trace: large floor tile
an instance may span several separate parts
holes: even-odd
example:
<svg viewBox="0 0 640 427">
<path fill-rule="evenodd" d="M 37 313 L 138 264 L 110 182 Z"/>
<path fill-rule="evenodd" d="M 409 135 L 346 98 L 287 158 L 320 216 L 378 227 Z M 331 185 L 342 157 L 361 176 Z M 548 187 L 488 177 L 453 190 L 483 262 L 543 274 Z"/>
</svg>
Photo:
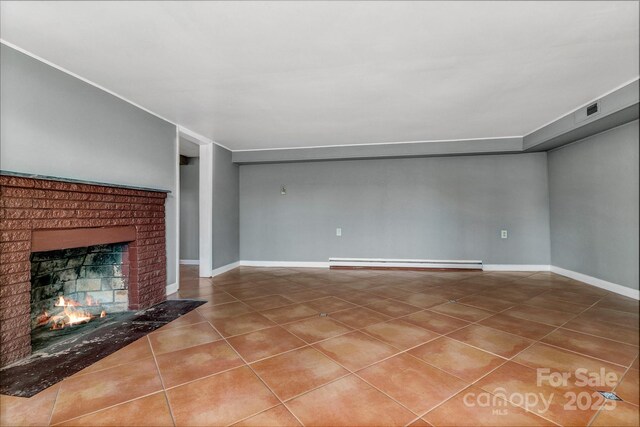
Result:
<svg viewBox="0 0 640 427">
<path fill-rule="evenodd" d="M 624 376 L 622 380 L 618 385 L 615 390 L 616 394 L 625 401 L 631 403 L 635 405 L 640 405 L 640 390 L 639 371 L 636 369 L 629 369 Z"/>
<path fill-rule="evenodd" d="M 124 403 L 59 424 L 61 426 L 111 426 L 115 427 L 120 426 L 145 426 L 150 427 L 173 426 L 174 424 L 164 392 L 160 392 Z"/>
<path fill-rule="evenodd" d="M 520 426 L 554 426 L 555 424 L 519 407 L 512 404 L 501 398 L 490 395 L 485 391 L 472 386 L 462 391 L 442 405 L 427 413 L 423 418 L 433 426 L 463 426 L 467 427 L 484 426 L 490 427 L 499 426 L 509 427 Z"/>
<path fill-rule="evenodd" d="M 356 305 L 341 299 L 333 296 L 322 298 L 311 301 L 306 302 L 305 305 L 309 306 L 319 312 L 325 313 L 329 313 L 350 308 L 356 307 Z"/>
<path fill-rule="evenodd" d="M 233 302 L 212 306 L 205 304 L 197 309 L 198 313 L 208 320 L 211 321 L 224 318 L 233 317 L 248 313 L 253 311 L 253 309 L 247 305 L 241 302 Z"/>
<path fill-rule="evenodd" d="M 281 400 L 287 400 L 345 375 L 349 372 L 320 352 L 310 347 L 305 347 L 257 362 L 251 365 L 255 371 L 276 394 Z"/>
<path fill-rule="evenodd" d="M 522 319 L 529 320 L 539 323 L 555 326 L 560 326 L 572 319 L 577 315 L 571 313 L 545 309 L 540 307 L 536 307 L 524 305 L 519 305 L 502 312 L 502 314 Z"/>
<path fill-rule="evenodd" d="M 401 354 L 358 371 L 358 375 L 414 412 L 418 414 L 424 413 L 453 395 L 467 386 L 466 382 L 428 364 L 406 354 Z"/>
<path fill-rule="evenodd" d="M 148 335 L 153 352 L 157 355 L 182 349 L 218 340 L 222 338 L 218 332 L 207 322 L 175 328 L 162 332 Z"/>
<path fill-rule="evenodd" d="M 295 304 L 291 305 L 260 312 L 263 315 L 272 321 L 279 324 L 287 323 L 318 315 L 319 311 L 305 304 Z"/>
<path fill-rule="evenodd" d="M 582 315 L 581 315 L 563 325 L 563 328 L 597 336 L 616 341 L 637 346 L 640 344 L 640 335 L 636 329 L 631 326 L 627 327 L 594 320 Z"/>
<path fill-rule="evenodd" d="M 402 318 L 402 320 L 418 326 L 435 332 L 441 334 L 445 334 L 461 328 L 468 325 L 470 323 L 463 320 L 440 314 L 427 310 L 414 313 Z"/>
<path fill-rule="evenodd" d="M 301 425 L 298 421 L 285 406 L 281 405 L 267 410 L 256 415 L 241 421 L 233 425 L 235 427 L 292 427 Z"/>
<path fill-rule="evenodd" d="M 566 384 L 551 382 L 541 375 L 534 369 L 512 362 L 508 362 L 478 381 L 475 386 L 493 394 L 499 395 L 515 404 L 524 408 L 538 415 L 562 425 L 579 426 L 587 425 L 590 420 L 604 402 L 602 399 L 592 400 L 595 391 L 576 386 L 575 377 L 567 379 Z M 583 407 L 575 404 L 576 400 L 571 396 L 576 397 L 582 393 L 589 396 L 589 402 Z M 526 396 L 531 396 L 527 401 Z"/>
<path fill-rule="evenodd" d="M 192 311 L 184 315 L 179 317 L 151 333 L 157 333 L 164 332 L 169 329 L 190 325 L 203 322 L 207 320 L 196 310 L 192 310 Z M 200 306 L 201 307 L 205 307 L 207 304 Z"/>
<path fill-rule="evenodd" d="M 448 302 L 445 299 L 435 296 L 429 294 L 428 291 L 421 292 L 413 293 L 404 296 L 396 297 L 395 299 L 406 303 L 413 306 L 425 309 Z"/>
<path fill-rule="evenodd" d="M 382 341 L 402 350 L 419 345 L 436 338 L 441 335 L 431 331 L 427 330 L 399 319 L 395 319 L 391 321 L 379 323 L 365 327 L 362 331 Z"/>
<path fill-rule="evenodd" d="M 615 408 L 608 410 L 602 409 L 591 424 L 591 426 L 600 427 L 609 427 L 613 426 L 618 427 L 623 427 L 627 426 L 632 427 L 637 427 L 640 423 L 639 411 L 637 406 L 624 402 L 615 402 Z"/>
<path fill-rule="evenodd" d="M 556 328 L 553 326 L 535 322 L 528 320 L 512 317 L 501 313 L 485 319 L 479 322 L 479 324 L 534 340 L 538 340 L 551 332 Z"/>
<path fill-rule="evenodd" d="M 148 338 L 145 336 L 102 359 L 84 369 L 75 375 L 80 375 L 108 368 L 127 363 L 152 357 L 152 352 Z"/>
<path fill-rule="evenodd" d="M 148 358 L 143 360 L 113 367 L 108 369 L 66 379 L 61 383 L 60 388 L 53 411 L 51 422 L 54 424 L 84 415 L 114 405 L 162 390 L 162 384 L 153 358 Z"/>
<path fill-rule="evenodd" d="M 0 395 L 0 426 L 40 426 L 48 424 L 51 416 L 53 407 L 59 390 L 59 385 L 54 385 L 29 398 Z"/>
<path fill-rule="evenodd" d="M 517 355 L 513 360 L 521 364 L 534 368 L 546 368 L 559 373 L 568 373 L 575 376 L 577 368 L 583 370 L 584 374 L 598 378 L 602 381 L 601 384 L 593 388 L 597 390 L 611 390 L 621 379 L 624 372 L 624 368 L 613 364 L 588 357 L 559 348 L 537 343 Z"/>
<path fill-rule="evenodd" d="M 384 343 L 361 332 L 356 331 L 314 344 L 314 346 L 325 354 L 350 370 L 357 370 L 381 360 L 398 352 L 396 348 Z"/>
<path fill-rule="evenodd" d="M 583 313 L 584 317 L 600 322 L 606 322 L 612 324 L 634 328 L 637 332 L 640 328 L 639 319 L 639 313 L 632 313 L 595 307 L 587 310 Z"/>
<path fill-rule="evenodd" d="M 277 405 L 279 401 L 255 374 L 247 366 L 228 371 L 171 389 L 166 392 L 175 421 L 177 426 L 210 426 L 229 425 Z"/>
<path fill-rule="evenodd" d="M 493 312 L 453 302 L 443 304 L 429 308 L 432 311 L 471 322 L 476 322 L 494 314 Z"/>
<path fill-rule="evenodd" d="M 292 304 L 295 302 L 281 295 L 268 295 L 270 296 L 261 297 L 253 299 L 249 299 L 242 301 L 246 304 L 255 310 L 266 310 L 280 307 Z"/>
<path fill-rule="evenodd" d="M 242 360 L 234 350 L 224 341 L 220 340 L 215 342 L 195 346 L 173 352 L 158 355 L 156 359 L 165 388 L 173 387 L 187 382 L 226 370 L 238 367 L 244 364 Z"/>
<path fill-rule="evenodd" d="M 353 328 L 361 328 L 391 319 L 387 316 L 364 307 L 356 307 L 358 308 L 349 309 L 333 313 L 329 316 Z"/>
<path fill-rule="evenodd" d="M 321 298 L 328 296 L 327 293 L 319 289 L 311 289 L 309 290 L 305 290 L 291 293 L 287 294 L 286 298 L 298 303 L 309 301 Z"/>
<path fill-rule="evenodd" d="M 445 300 L 455 300 L 469 295 L 469 292 L 461 291 L 457 289 L 452 289 L 446 286 L 439 286 L 437 287 L 432 287 L 424 292 L 434 297 L 441 298 Z"/>
<path fill-rule="evenodd" d="M 473 295 L 459 299 L 458 303 L 467 305 L 490 311 L 495 312 L 499 312 L 507 309 L 515 305 L 515 303 L 507 301 L 504 301 L 498 298 L 493 297 L 489 297 L 481 295 Z"/>
<path fill-rule="evenodd" d="M 568 290 L 560 289 L 553 289 L 544 293 L 543 295 L 554 298 L 561 301 L 564 301 L 576 304 L 586 305 L 589 306 L 597 302 L 601 299 L 601 296 L 593 295 L 589 293 L 577 292 L 573 292 Z"/>
<path fill-rule="evenodd" d="M 352 375 L 331 383 L 287 402 L 288 408 L 307 426 L 396 426 L 405 425 L 415 418 L 414 414 L 360 379 Z"/>
<path fill-rule="evenodd" d="M 190 289 L 186 288 L 182 288 L 177 292 L 177 296 L 182 299 L 199 299 L 206 300 L 212 304 L 210 305 L 215 305 L 229 302 L 236 301 L 236 298 L 226 292 L 214 289 L 212 285 Z"/>
<path fill-rule="evenodd" d="M 638 347 L 620 343 L 598 337 L 560 328 L 544 338 L 542 342 L 599 359 L 625 366 L 630 366 L 638 355 Z"/>
<path fill-rule="evenodd" d="M 377 302 L 386 300 L 388 298 L 381 297 L 367 292 L 356 290 L 341 292 L 337 294 L 339 298 L 346 301 L 356 305 L 365 305 Z"/>
<path fill-rule="evenodd" d="M 240 354 L 249 363 L 287 351 L 304 346 L 306 343 L 281 327 L 274 327 L 250 333 L 229 338 L 228 341 Z"/>
<path fill-rule="evenodd" d="M 522 303 L 532 298 L 529 292 L 519 290 L 508 287 L 499 288 L 483 291 L 477 294 L 479 295 L 492 298 L 501 299 L 499 300 L 510 302 L 514 304 Z M 544 293 L 544 288 L 539 291 Z"/>
<path fill-rule="evenodd" d="M 217 319 L 212 321 L 211 323 L 222 336 L 227 337 L 243 334 L 270 327 L 276 326 L 276 324 L 259 313 L 248 313 L 236 317 Z"/>
<path fill-rule="evenodd" d="M 250 288 L 234 290 L 227 290 L 227 292 L 236 298 L 242 300 L 252 299 L 275 294 L 279 294 L 278 290 L 271 289 L 258 285 L 257 285 Z"/>
<path fill-rule="evenodd" d="M 422 310 L 421 308 L 417 307 L 394 300 L 389 299 L 387 300 L 378 302 L 367 305 L 367 308 L 383 314 L 392 318 L 395 318 L 403 316 Z"/>
<path fill-rule="evenodd" d="M 561 301 L 549 296 L 547 296 L 543 295 L 539 295 L 533 298 L 522 301 L 522 304 L 536 307 L 575 314 L 579 314 L 590 307 L 586 305 L 573 304 L 565 301 Z"/>
<path fill-rule="evenodd" d="M 400 289 L 414 293 L 419 293 L 424 292 L 433 287 L 429 285 L 424 283 L 412 281 L 411 281 L 407 283 L 402 283 L 394 285 L 395 286 Z"/>
<path fill-rule="evenodd" d="M 447 336 L 470 345 L 506 358 L 511 358 L 535 342 L 534 341 L 495 329 L 473 324 L 449 334 Z"/>
<path fill-rule="evenodd" d="M 401 289 L 396 286 L 390 286 L 384 285 L 386 286 L 382 286 L 369 289 L 366 291 L 375 295 L 386 298 L 396 298 L 408 295 L 412 292 Z"/>
<path fill-rule="evenodd" d="M 602 308 L 633 313 L 638 313 L 640 310 L 640 303 L 638 300 L 631 298 L 613 294 L 611 294 L 601 299 L 595 306 L 597 308 Z"/>
<path fill-rule="evenodd" d="M 313 317 L 311 318 L 302 320 L 284 325 L 283 327 L 298 337 L 311 344 L 312 343 L 326 339 L 349 332 L 353 329 L 329 317 Z"/>
<path fill-rule="evenodd" d="M 408 353 L 432 365 L 468 382 L 472 382 L 504 363 L 505 359 L 467 345 L 455 340 L 445 337 L 441 337 L 408 351 Z"/>
</svg>

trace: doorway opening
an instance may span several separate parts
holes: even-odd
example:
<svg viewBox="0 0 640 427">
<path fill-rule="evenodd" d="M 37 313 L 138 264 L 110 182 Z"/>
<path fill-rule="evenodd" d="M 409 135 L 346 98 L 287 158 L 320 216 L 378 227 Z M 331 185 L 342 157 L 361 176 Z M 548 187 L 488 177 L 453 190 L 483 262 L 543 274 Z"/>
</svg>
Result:
<svg viewBox="0 0 640 427">
<path fill-rule="evenodd" d="M 178 178 L 178 243 L 177 248 L 179 264 L 198 265 L 198 277 L 211 277 L 212 273 L 212 201 L 213 163 L 213 141 L 179 126 L 177 136 L 177 151 L 179 163 Z"/>
<path fill-rule="evenodd" d="M 199 265 L 200 258 L 199 251 L 199 192 L 200 154 L 199 145 L 195 144 L 180 136 L 179 141 L 180 206 L 179 225 L 179 257 L 181 265 Z"/>
</svg>

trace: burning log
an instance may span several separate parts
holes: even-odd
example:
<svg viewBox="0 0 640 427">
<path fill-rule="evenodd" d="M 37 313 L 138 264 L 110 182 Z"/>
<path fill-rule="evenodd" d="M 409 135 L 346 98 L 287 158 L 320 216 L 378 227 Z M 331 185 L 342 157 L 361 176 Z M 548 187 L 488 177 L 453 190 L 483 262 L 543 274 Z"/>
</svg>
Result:
<svg viewBox="0 0 640 427">
<path fill-rule="evenodd" d="M 93 314 L 88 307 L 94 307 L 99 305 L 97 301 L 87 295 L 84 306 L 79 302 L 72 299 L 60 296 L 54 306 L 63 308 L 54 314 L 50 314 L 45 311 L 37 318 L 37 322 L 38 326 L 51 324 L 51 330 L 62 329 L 67 326 L 72 326 L 88 322 L 98 316 Z M 106 315 L 105 310 L 101 310 L 99 317 L 103 319 Z"/>
</svg>

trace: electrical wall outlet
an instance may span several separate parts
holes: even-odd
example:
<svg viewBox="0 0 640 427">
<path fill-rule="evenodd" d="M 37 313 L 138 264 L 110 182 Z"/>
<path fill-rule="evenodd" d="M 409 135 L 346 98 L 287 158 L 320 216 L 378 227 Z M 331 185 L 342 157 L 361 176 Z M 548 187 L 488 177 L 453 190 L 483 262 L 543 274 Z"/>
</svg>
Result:
<svg viewBox="0 0 640 427">
<path fill-rule="evenodd" d="M 342 229 L 340 228 L 336 228 L 336 236 L 340 237 L 341 235 L 342 237 Z"/>
<path fill-rule="evenodd" d="M 501 234 L 500 235 L 501 239 L 507 239 L 508 237 L 508 231 L 506 230 L 501 230 Z"/>
</svg>

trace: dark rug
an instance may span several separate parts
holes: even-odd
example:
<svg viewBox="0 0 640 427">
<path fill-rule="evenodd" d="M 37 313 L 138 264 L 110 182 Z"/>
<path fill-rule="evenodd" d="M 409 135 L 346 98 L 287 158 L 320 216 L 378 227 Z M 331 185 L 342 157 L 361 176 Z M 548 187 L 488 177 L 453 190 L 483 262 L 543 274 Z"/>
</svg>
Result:
<svg viewBox="0 0 640 427">
<path fill-rule="evenodd" d="M 60 337 L 44 331 L 33 341 L 34 349 L 32 355 L 18 361 L 0 370 L 0 394 L 24 397 L 30 397 L 89 366 L 94 363 L 207 302 L 194 300 L 168 300 L 144 310 L 110 315 L 96 322 L 90 322 L 75 333 Z"/>
</svg>

